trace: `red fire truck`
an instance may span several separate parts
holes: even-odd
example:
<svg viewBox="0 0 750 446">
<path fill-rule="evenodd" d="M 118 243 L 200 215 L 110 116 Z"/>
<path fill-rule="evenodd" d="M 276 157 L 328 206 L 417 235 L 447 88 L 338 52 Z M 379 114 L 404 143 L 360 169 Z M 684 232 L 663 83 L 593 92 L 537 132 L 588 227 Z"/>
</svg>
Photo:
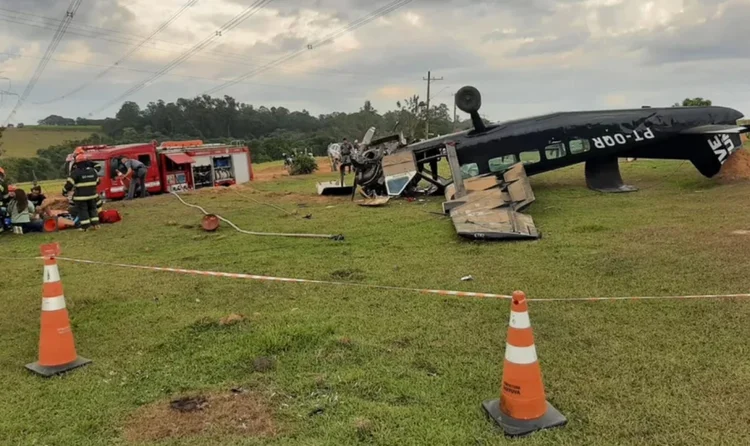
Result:
<svg viewBox="0 0 750 446">
<path fill-rule="evenodd" d="M 239 144 L 204 144 L 199 140 L 191 141 L 173 141 L 165 142 L 160 145 L 155 142 L 110 146 L 106 145 L 80 146 L 93 163 L 101 179 L 98 191 L 101 196 L 108 200 L 123 198 L 127 195 L 126 183 L 118 176 L 118 172 L 122 172 L 120 157 L 125 156 L 140 161 L 148 167 L 145 183 L 147 191 L 151 194 L 192 190 L 203 188 L 239 184 L 254 180 L 249 147 Z M 69 172 L 73 163 L 73 154 L 67 157 L 67 168 Z"/>
</svg>

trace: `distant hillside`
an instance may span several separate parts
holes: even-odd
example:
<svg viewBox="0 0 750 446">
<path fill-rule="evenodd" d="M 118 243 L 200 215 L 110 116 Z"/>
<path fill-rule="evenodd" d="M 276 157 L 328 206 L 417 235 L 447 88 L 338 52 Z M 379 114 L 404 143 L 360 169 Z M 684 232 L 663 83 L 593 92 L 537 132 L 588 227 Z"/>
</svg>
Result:
<svg viewBox="0 0 750 446">
<path fill-rule="evenodd" d="M 85 139 L 93 133 L 101 133 L 101 128 L 97 126 L 27 126 L 21 129 L 15 128 L 8 128 L 3 133 L 2 141 L 5 152 L 3 158 L 17 157 L 22 158 L 28 158 L 36 156 L 37 149 L 44 149 L 50 146 L 60 144 L 68 140 L 78 140 Z"/>
</svg>

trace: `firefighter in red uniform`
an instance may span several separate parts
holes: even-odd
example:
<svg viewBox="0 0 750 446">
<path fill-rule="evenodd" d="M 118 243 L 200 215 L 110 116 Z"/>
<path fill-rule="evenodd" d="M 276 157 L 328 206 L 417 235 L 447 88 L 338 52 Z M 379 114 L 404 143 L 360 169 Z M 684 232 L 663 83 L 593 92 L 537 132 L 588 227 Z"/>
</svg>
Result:
<svg viewBox="0 0 750 446">
<path fill-rule="evenodd" d="M 99 221 L 97 205 L 99 200 L 99 196 L 97 192 L 97 187 L 100 181 L 99 177 L 92 163 L 88 161 L 85 154 L 77 154 L 75 160 L 75 165 L 68 178 L 64 187 L 63 194 L 65 195 L 74 189 L 73 201 L 75 205 L 76 212 L 81 226 L 80 229 L 86 231 L 92 224 L 94 229 L 99 229 Z"/>
</svg>

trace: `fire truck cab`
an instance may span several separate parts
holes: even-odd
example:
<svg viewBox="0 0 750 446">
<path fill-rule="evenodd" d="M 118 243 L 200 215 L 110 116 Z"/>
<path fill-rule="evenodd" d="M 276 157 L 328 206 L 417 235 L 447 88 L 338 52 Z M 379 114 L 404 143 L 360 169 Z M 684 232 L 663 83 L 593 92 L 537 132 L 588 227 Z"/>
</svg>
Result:
<svg viewBox="0 0 750 446">
<path fill-rule="evenodd" d="M 202 188 L 245 183 L 253 179 L 252 167 L 249 149 L 245 145 L 205 144 L 199 140 L 192 141 L 169 141 L 157 146 L 156 142 L 109 146 L 105 145 L 81 146 L 91 162 L 93 162 L 100 178 L 98 193 L 106 200 L 114 200 L 124 198 L 128 192 L 126 184 L 117 174 L 126 172 L 119 159 L 123 156 L 140 161 L 148 168 L 145 184 L 148 192 L 152 194 L 193 190 Z M 71 171 L 74 159 L 72 154 L 67 157 L 67 172 Z"/>
</svg>

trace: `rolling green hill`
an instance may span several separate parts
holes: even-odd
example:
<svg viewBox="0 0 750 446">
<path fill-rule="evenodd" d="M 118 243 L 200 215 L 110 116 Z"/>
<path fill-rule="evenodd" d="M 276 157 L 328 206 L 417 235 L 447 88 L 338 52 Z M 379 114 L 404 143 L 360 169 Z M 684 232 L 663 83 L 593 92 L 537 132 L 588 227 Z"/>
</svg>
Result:
<svg viewBox="0 0 750 446">
<path fill-rule="evenodd" d="M 101 129 L 97 126 L 72 126 L 68 127 L 58 126 L 28 126 L 21 129 L 15 128 L 8 128 L 3 133 L 2 141 L 5 152 L 4 157 L 21 157 L 26 158 L 35 156 L 38 149 L 46 148 L 53 145 L 62 143 L 67 140 L 74 140 L 83 139 L 89 136 L 93 133 L 100 133 Z"/>
</svg>

